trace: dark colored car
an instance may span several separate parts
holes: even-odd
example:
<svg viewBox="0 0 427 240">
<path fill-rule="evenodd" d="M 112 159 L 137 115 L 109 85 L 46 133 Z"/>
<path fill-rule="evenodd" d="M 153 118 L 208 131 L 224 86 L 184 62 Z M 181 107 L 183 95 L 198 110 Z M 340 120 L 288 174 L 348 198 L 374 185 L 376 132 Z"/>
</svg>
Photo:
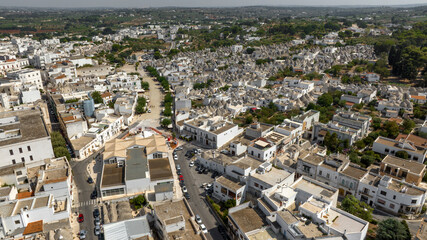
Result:
<svg viewBox="0 0 427 240">
<path fill-rule="evenodd" d="M 78 217 L 78 222 L 80 223 L 84 222 L 84 218 L 83 214 L 80 213 Z"/>
<path fill-rule="evenodd" d="M 92 199 L 96 199 L 97 197 L 97 193 L 96 188 L 91 194 L 90 198 Z"/>
<path fill-rule="evenodd" d="M 93 177 L 89 177 L 87 180 L 87 181 L 89 184 L 93 184 L 94 182 L 92 178 Z"/>
<path fill-rule="evenodd" d="M 184 195 L 184 196 L 186 199 L 190 199 L 190 195 L 187 191 Z"/>
<path fill-rule="evenodd" d="M 98 208 L 95 208 L 95 210 L 93 212 L 94 219 L 95 218 L 100 216 L 100 212 Z"/>
<path fill-rule="evenodd" d="M 177 170 L 177 174 L 180 175 L 181 175 L 181 170 Z"/>
</svg>

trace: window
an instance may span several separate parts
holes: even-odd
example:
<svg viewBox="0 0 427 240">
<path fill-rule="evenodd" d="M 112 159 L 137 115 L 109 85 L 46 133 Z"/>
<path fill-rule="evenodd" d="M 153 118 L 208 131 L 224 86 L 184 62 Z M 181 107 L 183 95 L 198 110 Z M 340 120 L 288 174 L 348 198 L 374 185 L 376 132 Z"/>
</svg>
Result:
<svg viewBox="0 0 427 240">
<path fill-rule="evenodd" d="M 381 191 L 380 194 L 386 196 L 387 193 L 385 191 Z"/>
<path fill-rule="evenodd" d="M 16 160 L 14 158 L 12 161 L 12 164 L 16 164 Z"/>
<path fill-rule="evenodd" d="M 416 160 L 417 162 L 418 158 L 419 157 L 414 156 L 413 159 L 414 160 Z"/>
<path fill-rule="evenodd" d="M 391 203 L 389 204 L 391 205 L 389 205 L 391 209 L 394 209 L 395 205 Z"/>
<path fill-rule="evenodd" d="M 17 171 L 16 174 L 18 176 L 22 175 L 22 171 Z"/>
<path fill-rule="evenodd" d="M 27 150 L 30 151 L 31 151 L 31 147 L 29 146 L 27 146 Z"/>
<path fill-rule="evenodd" d="M 322 175 L 322 171 L 319 171 L 319 175 Z"/>
<path fill-rule="evenodd" d="M 19 152 L 22 153 L 23 153 L 23 152 L 22 148 L 19 148 Z"/>
<path fill-rule="evenodd" d="M 16 220 L 15 223 L 16 224 L 20 224 L 20 220 Z"/>
<path fill-rule="evenodd" d="M 259 184 L 258 183 L 254 183 L 255 188 L 256 187 L 259 187 Z"/>
<path fill-rule="evenodd" d="M 14 155 L 13 150 L 9 150 L 10 154 L 10 155 Z"/>
<path fill-rule="evenodd" d="M 30 157 L 29 157 L 32 162 L 33 160 L 33 156 L 31 154 Z"/>
<path fill-rule="evenodd" d="M 377 202 L 383 205 L 385 204 L 385 201 L 381 199 L 378 199 Z"/>
<path fill-rule="evenodd" d="M 328 172 L 326 176 L 329 180 L 330 177 L 330 174 Z"/>
<path fill-rule="evenodd" d="M 393 197 L 394 201 L 396 199 L 396 195 L 394 195 Z"/>
<path fill-rule="evenodd" d="M 416 198 L 415 200 L 414 198 L 411 202 L 412 204 L 416 204 L 417 202 Z"/>
<path fill-rule="evenodd" d="M 385 148 L 385 152 L 388 153 L 389 151 L 389 149 L 387 148 Z"/>
<path fill-rule="evenodd" d="M 25 162 L 25 158 L 23 156 L 21 159 L 22 162 Z"/>
<path fill-rule="evenodd" d="M 309 166 L 305 166 L 304 164 L 303 169 L 304 172 L 309 172 L 310 171 L 310 167 Z"/>
</svg>

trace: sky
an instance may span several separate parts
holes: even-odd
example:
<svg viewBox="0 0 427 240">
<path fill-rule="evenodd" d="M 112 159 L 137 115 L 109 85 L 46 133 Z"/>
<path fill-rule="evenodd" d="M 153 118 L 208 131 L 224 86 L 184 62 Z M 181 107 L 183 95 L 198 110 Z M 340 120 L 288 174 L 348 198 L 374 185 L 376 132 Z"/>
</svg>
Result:
<svg viewBox="0 0 427 240">
<path fill-rule="evenodd" d="M 300 6 L 305 5 L 309 6 L 360 5 L 392 5 L 415 4 L 427 4 L 427 0 L 408 0 L 404 1 L 400 0 L 0 0 L 0 6 L 27 7 L 44 7 L 67 8 L 107 7 L 116 7 L 121 8 L 136 7 L 140 8 L 153 7 L 164 7 L 168 6 L 187 7 L 225 7 L 248 6 L 261 5 L 284 6 Z"/>
</svg>

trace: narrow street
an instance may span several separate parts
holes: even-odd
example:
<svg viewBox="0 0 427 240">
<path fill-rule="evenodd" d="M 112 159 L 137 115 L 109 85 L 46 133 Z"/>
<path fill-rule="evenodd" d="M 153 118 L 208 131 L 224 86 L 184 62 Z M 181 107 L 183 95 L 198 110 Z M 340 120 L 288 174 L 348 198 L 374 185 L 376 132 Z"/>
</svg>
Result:
<svg viewBox="0 0 427 240">
<path fill-rule="evenodd" d="M 94 159 L 97 153 L 82 161 L 70 161 L 74 177 L 74 181 L 78 190 L 78 202 L 75 203 L 73 210 L 73 214 L 78 214 L 82 213 L 84 216 L 84 222 L 80 224 L 80 229 L 87 231 L 86 239 L 99 239 L 94 233 L 94 224 L 93 211 L 98 204 L 98 200 L 90 198 L 91 194 L 94 190 L 97 183 L 99 182 L 100 174 L 98 174 L 98 179 L 94 179 L 95 183 L 89 184 L 87 180 L 89 176 L 88 167 L 91 166 L 90 164 Z M 93 167 L 100 170 L 100 160 Z"/>
<path fill-rule="evenodd" d="M 195 170 L 196 166 L 189 167 L 190 158 L 185 157 L 185 153 L 189 150 L 197 147 L 190 144 L 182 145 L 183 150 L 177 152 L 178 157 L 178 161 L 175 163 L 180 165 L 182 173 L 187 190 L 190 195 L 190 199 L 188 201 L 194 213 L 199 215 L 208 230 L 207 238 L 215 240 L 220 240 L 224 239 L 218 230 L 219 223 L 211 211 L 205 199 L 205 190 L 200 186 L 204 183 L 211 183 L 215 180 L 211 177 L 212 173 L 204 174 L 198 174 Z"/>
</svg>

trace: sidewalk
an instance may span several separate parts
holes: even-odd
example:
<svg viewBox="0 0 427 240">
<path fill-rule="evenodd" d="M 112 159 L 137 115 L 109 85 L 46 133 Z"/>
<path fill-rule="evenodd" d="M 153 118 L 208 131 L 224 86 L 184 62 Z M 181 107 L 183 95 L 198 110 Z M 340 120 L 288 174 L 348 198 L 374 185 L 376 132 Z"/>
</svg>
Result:
<svg viewBox="0 0 427 240">
<path fill-rule="evenodd" d="M 179 184 L 178 177 L 176 171 L 176 167 L 175 162 L 173 159 L 173 152 L 171 149 L 168 153 L 168 156 L 174 180 L 174 195 L 173 199 L 176 200 L 182 199 L 183 195 L 181 187 Z"/>
</svg>

